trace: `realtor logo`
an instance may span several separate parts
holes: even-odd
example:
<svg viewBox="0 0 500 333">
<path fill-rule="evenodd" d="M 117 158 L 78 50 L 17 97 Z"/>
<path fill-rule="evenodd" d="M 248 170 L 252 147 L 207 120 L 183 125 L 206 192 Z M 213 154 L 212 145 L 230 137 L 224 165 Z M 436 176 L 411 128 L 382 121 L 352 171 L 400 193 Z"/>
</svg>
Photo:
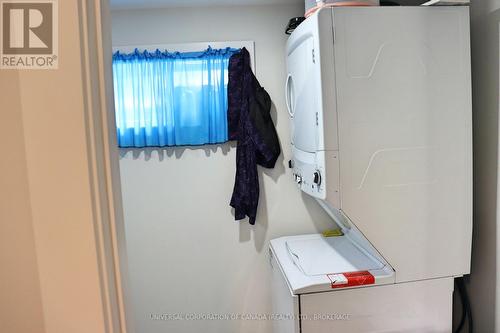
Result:
<svg viewBox="0 0 500 333">
<path fill-rule="evenodd" d="M 22 0 L 0 0 L 1 36 L 0 68 L 7 69 L 56 69 L 58 65 L 57 10 L 57 2 L 54 0 L 48 0 L 40 1 L 34 0 L 30 1 Z"/>
</svg>

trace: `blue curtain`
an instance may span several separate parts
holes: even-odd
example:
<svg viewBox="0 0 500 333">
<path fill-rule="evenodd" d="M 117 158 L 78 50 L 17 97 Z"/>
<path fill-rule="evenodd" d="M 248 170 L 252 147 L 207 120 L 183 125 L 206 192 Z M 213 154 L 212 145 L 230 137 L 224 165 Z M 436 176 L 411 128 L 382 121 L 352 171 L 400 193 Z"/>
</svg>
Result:
<svg viewBox="0 0 500 333">
<path fill-rule="evenodd" d="M 194 145 L 222 143 L 228 141 L 227 108 L 228 59 L 239 49 L 215 49 L 209 48 L 203 52 L 173 53 L 157 50 L 153 52 L 140 52 L 136 49 L 134 53 L 126 54 L 116 52 L 113 56 L 113 67 L 115 102 L 118 142 L 119 147 L 132 147 Z"/>
</svg>

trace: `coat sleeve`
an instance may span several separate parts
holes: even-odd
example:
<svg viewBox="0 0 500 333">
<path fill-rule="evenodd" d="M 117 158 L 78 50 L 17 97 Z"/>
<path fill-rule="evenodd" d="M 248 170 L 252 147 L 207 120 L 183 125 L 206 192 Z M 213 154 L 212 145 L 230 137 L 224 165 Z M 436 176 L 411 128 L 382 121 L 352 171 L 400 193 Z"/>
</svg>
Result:
<svg viewBox="0 0 500 333">
<path fill-rule="evenodd" d="M 229 60 L 228 73 L 228 85 L 227 89 L 228 93 L 228 108 L 227 112 L 228 130 L 228 136 L 229 140 L 238 140 L 238 135 L 240 123 L 240 116 L 242 112 L 242 108 L 244 95 L 244 81 L 243 83 L 245 62 L 250 61 L 246 59 L 248 52 L 244 47 L 240 52 L 233 54 Z"/>
<path fill-rule="evenodd" d="M 255 94 L 249 104 L 250 109 L 249 114 L 254 129 L 252 139 L 254 141 L 256 150 L 256 162 L 260 165 L 267 168 L 273 168 L 281 152 L 280 143 L 271 115 L 271 105 L 272 105 L 270 97 L 266 90 L 260 86 L 255 90 Z"/>
</svg>

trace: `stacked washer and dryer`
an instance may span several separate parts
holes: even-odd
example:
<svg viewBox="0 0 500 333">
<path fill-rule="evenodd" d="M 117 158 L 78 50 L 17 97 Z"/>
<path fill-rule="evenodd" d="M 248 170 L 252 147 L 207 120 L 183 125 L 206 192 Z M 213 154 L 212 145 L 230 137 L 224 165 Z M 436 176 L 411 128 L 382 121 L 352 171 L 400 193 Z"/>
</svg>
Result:
<svg viewBox="0 0 500 333">
<path fill-rule="evenodd" d="M 283 237 L 271 241 L 270 252 L 273 275 L 273 312 L 286 316 L 274 322 L 275 333 L 388 332 L 452 332 L 452 297 L 455 278 L 470 273 L 472 230 L 472 132 L 469 21 L 468 7 L 339 7 L 321 9 L 303 22 L 292 34 L 287 43 L 287 66 L 286 99 L 291 121 L 292 166 L 294 178 L 299 189 L 315 198 L 341 230 L 339 235 L 328 237 L 318 234 Z"/>
</svg>

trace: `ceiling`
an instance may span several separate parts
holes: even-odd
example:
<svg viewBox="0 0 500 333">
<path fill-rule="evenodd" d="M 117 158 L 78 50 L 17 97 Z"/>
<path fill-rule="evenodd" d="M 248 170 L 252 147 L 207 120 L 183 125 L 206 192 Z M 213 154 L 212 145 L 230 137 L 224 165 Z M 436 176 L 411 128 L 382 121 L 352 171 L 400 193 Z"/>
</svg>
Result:
<svg viewBox="0 0 500 333">
<path fill-rule="evenodd" d="M 112 10 L 121 9 L 139 9 L 154 8 L 177 7 L 213 6 L 240 5 L 260 5 L 269 4 L 267 5 L 276 4 L 304 4 L 304 0 L 110 0 Z"/>
</svg>

